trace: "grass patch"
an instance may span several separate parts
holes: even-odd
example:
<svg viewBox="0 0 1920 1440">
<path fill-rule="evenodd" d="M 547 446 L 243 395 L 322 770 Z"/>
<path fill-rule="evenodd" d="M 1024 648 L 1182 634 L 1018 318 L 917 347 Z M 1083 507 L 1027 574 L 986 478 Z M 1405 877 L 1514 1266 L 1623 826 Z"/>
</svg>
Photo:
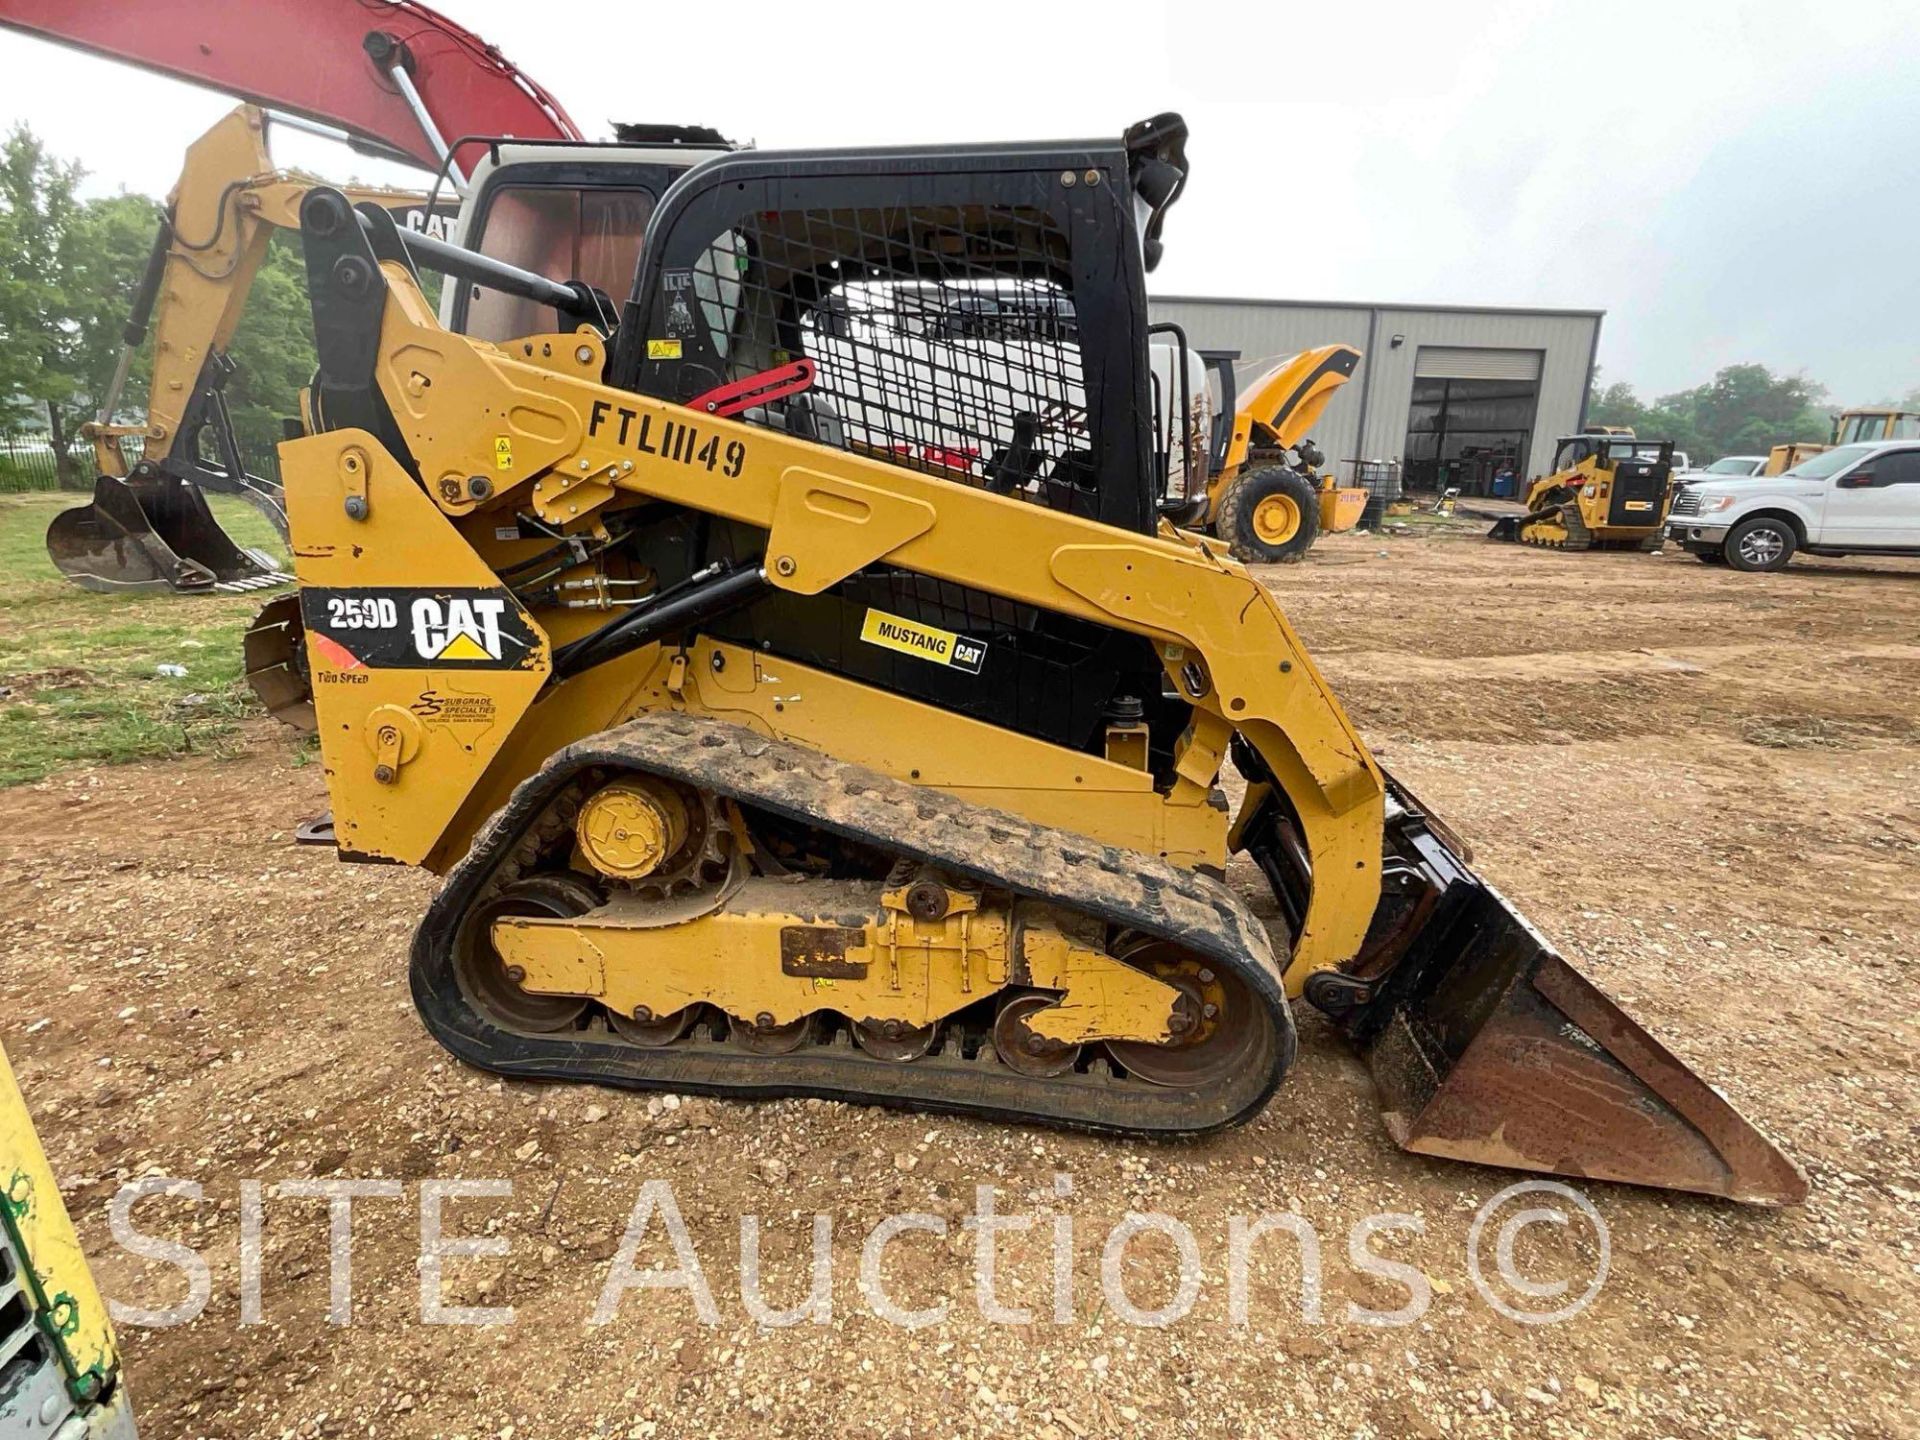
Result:
<svg viewBox="0 0 1920 1440">
<path fill-rule="evenodd" d="M 72 494 L 0 495 L 0 786 L 32 781 L 67 766 L 223 750 L 241 718 L 262 713 L 242 677 L 241 635 L 267 596 L 102 595 L 83 590 L 61 577 L 45 554 L 44 533 L 56 513 L 87 498 Z M 284 556 L 285 547 L 262 516 L 242 500 L 209 496 L 215 515 L 239 544 Z M 161 675 L 162 664 L 184 666 L 185 676 Z"/>
<path fill-rule="evenodd" d="M 1785 749 L 1845 748 L 1857 742 L 1860 732 L 1859 727 L 1829 721 L 1817 716 L 1774 717 L 1758 716 L 1749 718 L 1741 725 L 1741 737 L 1746 743 L 1764 748 Z"/>
</svg>

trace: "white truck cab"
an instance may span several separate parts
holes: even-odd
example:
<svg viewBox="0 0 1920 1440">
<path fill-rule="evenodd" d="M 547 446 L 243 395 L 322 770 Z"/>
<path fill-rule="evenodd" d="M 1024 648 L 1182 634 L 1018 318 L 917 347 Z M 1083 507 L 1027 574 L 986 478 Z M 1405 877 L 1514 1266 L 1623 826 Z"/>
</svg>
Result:
<svg viewBox="0 0 1920 1440">
<path fill-rule="evenodd" d="M 1667 523 L 1667 538 L 1703 560 L 1747 571 L 1781 570 L 1796 552 L 1823 555 L 1875 554 L 1920 555 L 1920 439 L 1844 444 L 1821 452 L 1779 475 L 1687 482 L 1673 501 Z"/>
</svg>

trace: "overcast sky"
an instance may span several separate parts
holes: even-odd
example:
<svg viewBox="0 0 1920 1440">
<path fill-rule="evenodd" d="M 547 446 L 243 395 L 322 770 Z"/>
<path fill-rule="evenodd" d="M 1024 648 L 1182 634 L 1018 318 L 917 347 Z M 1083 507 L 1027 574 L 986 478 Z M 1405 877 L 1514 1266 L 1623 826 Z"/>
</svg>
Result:
<svg viewBox="0 0 1920 1440">
<path fill-rule="evenodd" d="M 1167 256 L 1151 283 L 1159 293 L 1604 308 L 1602 371 L 1651 395 L 1698 383 L 1724 364 L 1752 359 L 1825 382 L 1839 401 L 1868 402 L 1920 386 L 1920 0 L 1599 0 L 1348 3 L 1332 14 L 1278 0 L 1263 5 L 969 0 L 962 25 L 936 6 L 856 10 L 744 0 L 691 9 L 593 0 L 442 0 L 439 8 L 481 33 L 554 92 L 591 137 L 606 138 L 616 118 L 706 123 L 766 147 L 1112 134 L 1154 111 L 1180 109 L 1191 126 L 1192 181 L 1167 226 Z M 84 161 L 94 190 L 166 191 L 187 143 L 228 108 L 220 97 L 0 31 L 0 122 L 28 122 L 57 152 Z M 275 158 L 338 178 L 406 178 L 317 139 L 280 132 Z"/>
</svg>

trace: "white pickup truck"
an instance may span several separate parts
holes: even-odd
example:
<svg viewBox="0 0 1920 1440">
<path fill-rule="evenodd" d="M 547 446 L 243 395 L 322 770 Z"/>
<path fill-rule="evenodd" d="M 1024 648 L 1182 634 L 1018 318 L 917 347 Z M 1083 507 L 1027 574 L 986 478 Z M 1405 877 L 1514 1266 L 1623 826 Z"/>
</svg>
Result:
<svg viewBox="0 0 1920 1440">
<path fill-rule="evenodd" d="M 1920 442 L 1896 440 L 1842 445 L 1816 455 L 1780 475 L 1685 483 L 1670 505 L 1666 537 L 1704 561 L 1727 564 L 1744 572 L 1781 570 L 1796 552 L 1824 555 L 1877 554 L 1920 555 Z"/>
<path fill-rule="evenodd" d="M 1756 477 L 1762 475 L 1770 458 L 1766 455 L 1736 455 L 1723 457 L 1698 470 L 1682 470 L 1676 466 L 1676 479 L 1682 483 L 1709 482 L 1721 477 L 1736 478 Z"/>
</svg>

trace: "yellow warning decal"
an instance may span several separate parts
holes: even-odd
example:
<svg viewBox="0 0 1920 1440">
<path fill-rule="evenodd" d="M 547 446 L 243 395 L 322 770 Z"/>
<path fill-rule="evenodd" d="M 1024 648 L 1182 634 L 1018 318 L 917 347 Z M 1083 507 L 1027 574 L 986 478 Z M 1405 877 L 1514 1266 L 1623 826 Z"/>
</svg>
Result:
<svg viewBox="0 0 1920 1440">
<path fill-rule="evenodd" d="M 647 343 L 647 359 L 652 360 L 677 360 L 682 358 L 682 340 L 676 339 L 649 339 Z"/>
<path fill-rule="evenodd" d="M 871 608 L 866 611 L 860 638 L 866 643 L 976 675 L 981 672 L 988 647 L 983 642 Z"/>
<path fill-rule="evenodd" d="M 511 436 L 499 435 L 494 439 L 494 459 L 497 470 L 511 469 L 513 462 L 512 443 Z"/>
</svg>

